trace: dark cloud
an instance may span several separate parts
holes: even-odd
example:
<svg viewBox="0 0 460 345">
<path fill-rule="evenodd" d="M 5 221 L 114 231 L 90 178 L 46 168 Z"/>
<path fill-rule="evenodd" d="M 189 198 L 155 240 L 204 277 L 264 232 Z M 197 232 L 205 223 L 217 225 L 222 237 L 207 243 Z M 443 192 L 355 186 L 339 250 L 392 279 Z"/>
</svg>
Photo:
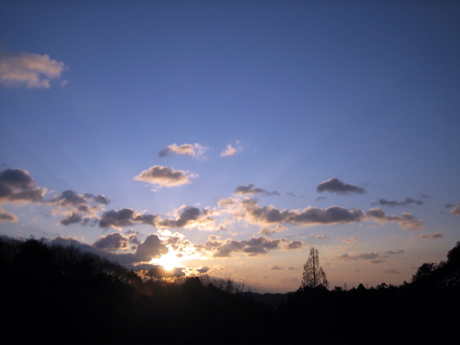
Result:
<svg viewBox="0 0 460 345">
<path fill-rule="evenodd" d="M 390 255 L 395 255 L 404 253 L 404 250 L 392 251 L 391 250 L 386 252 L 385 253 L 385 254 Z"/>
<path fill-rule="evenodd" d="M 434 234 L 420 235 L 419 238 L 424 239 L 435 239 L 442 238 L 445 236 L 442 233 L 438 232 Z"/>
<path fill-rule="evenodd" d="M 155 258 L 161 257 L 161 255 L 168 253 L 168 249 L 164 243 L 160 239 L 157 235 L 153 234 L 148 236 L 144 242 L 140 243 L 137 247 L 136 253 L 136 257 L 143 261 L 149 261 Z"/>
<path fill-rule="evenodd" d="M 208 240 L 205 247 L 212 252 L 214 257 L 229 257 L 232 253 L 241 252 L 249 256 L 267 255 L 270 250 L 280 249 L 285 250 L 289 250 L 300 249 L 306 245 L 300 241 L 291 241 L 285 238 L 279 239 L 272 239 L 262 236 L 259 237 L 253 236 L 249 240 L 237 241 L 231 239 L 221 240 L 216 234 L 208 237 Z"/>
<path fill-rule="evenodd" d="M 403 212 L 401 216 L 387 216 L 383 210 L 379 208 L 374 208 L 369 210 L 366 214 L 371 217 L 377 222 L 383 224 L 390 222 L 396 222 L 401 227 L 405 230 L 416 230 L 421 231 L 425 230 L 423 224 L 425 223 L 409 213 Z"/>
<path fill-rule="evenodd" d="M 452 208 L 449 212 L 449 214 L 454 215 L 460 216 L 460 202 L 456 202 L 458 203 L 450 203 L 446 204 L 446 208 Z"/>
<path fill-rule="evenodd" d="M 10 168 L 0 172 L 0 202 L 29 203 L 42 203 L 44 199 L 44 195 L 46 194 L 46 189 L 39 187 L 28 171 L 15 168 Z"/>
<path fill-rule="evenodd" d="M 1 210 L 0 211 L 0 223 L 3 222 L 17 222 L 18 220 L 18 218 L 14 215 L 5 211 Z"/>
<path fill-rule="evenodd" d="M 376 202 L 372 204 L 374 205 L 387 206 L 391 207 L 402 206 L 406 206 L 412 204 L 421 205 L 425 202 L 420 200 L 415 200 L 411 198 L 406 198 L 405 200 L 401 201 L 389 201 L 385 199 L 381 198 L 383 199 L 380 199 Z"/>
<path fill-rule="evenodd" d="M 130 239 L 129 237 L 119 233 L 112 233 L 105 236 L 102 236 L 92 245 L 96 248 L 109 251 L 114 252 L 118 250 L 125 250 L 129 249 Z"/>
<path fill-rule="evenodd" d="M 301 226 L 336 224 L 340 224 L 354 222 L 359 222 L 365 218 L 363 212 L 359 210 L 348 210 L 340 207 L 334 206 L 325 209 L 321 209 L 314 207 L 308 207 L 301 211 L 295 210 L 280 210 L 272 206 L 268 206 L 260 207 L 255 199 L 245 199 L 242 203 L 245 218 L 254 223 L 261 224 L 286 223 Z"/>
<path fill-rule="evenodd" d="M 102 195 L 95 195 L 87 193 L 83 195 L 77 193 L 72 190 L 65 190 L 60 194 L 46 201 L 45 203 L 53 207 L 52 213 L 64 215 L 64 218 L 59 221 L 58 224 L 63 225 L 77 224 L 78 223 L 83 225 L 96 223 L 98 218 L 98 214 L 102 209 L 106 205 L 111 201 L 108 198 Z"/>
<path fill-rule="evenodd" d="M 328 191 L 328 192 L 340 194 L 344 195 L 347 194 L 356 193 L 360 194 L 365 193 L 365 189 L 361 187 L 349 184 L 343 182 L 337 178 L 332 178 L 328 180 L 320 183 L 317 187 L 317 191 L 320 192 Z"/>
<path fill-rule="evenodd" d="M 274 265 L 276 266 L 273 266 L 269 269 L 272 270 L 283 270 L 283 268 L 279 266 Z"/>
<path fill-rule="evenodd" d="M 211 211 L 206 210 L 201 211 L 200 209 L 195 207 L 188 206 L 181 209 L 179 214 L 177 218 L 173 219 L 162 219 L 157 222 L 157 226 L 162 227 L 166 227 L 179 228 L 210 224 L 214 223 L 214 220 L 210 217 Z"/>
<path fill-rule="evenodd" d="M 384 260 L 380 255 L 379 253 L 370 252 L 370 253 L 353 254 L 351 255 L 347 253 L 335 257 L 336 260 L 345 261 L 350 261 L 365 260 L 369 261 L 373 263 L 380 263 L 384 262 Z"/>
<path fill-rule="evenodd" d="M 125 226 L 131 226 L 137 224 L 144 224 L 155 225 L 155 224 L 159 216 L 148 214 L 140 214 L 129 208 L 124 208 L 118 211 L 112 210 L 103 213 L 99 222 L 99 226 L 103 228 L 115 228 L 119 229 Z"/>
<path fill-rule="evenodd" d="M 268 191 L 264 189 L 260 188 L 254 188 L 254 184 L 249 184 L 248 186 L 244 186 L 240 185 L 236 188 L 234 192 L 235 194 L 240 196 L 249 195 L 261 194 L 270 196 L 275 195 L 280 195 L 280 193 L 276 191 Z"/>
<path fill-rule="evenodd" d="M 133 179 L 136 180 L 158 185 L 161 187 L 167 187 L 178 186 L 191 183 L 190 178 L 196 175 L 191 175 L 184 171 L 179 170 L 175 170 L 169 167 L 165 166 L 161 166 L 155 165 L 148 169 L 143 171 Z"/>
</svg>

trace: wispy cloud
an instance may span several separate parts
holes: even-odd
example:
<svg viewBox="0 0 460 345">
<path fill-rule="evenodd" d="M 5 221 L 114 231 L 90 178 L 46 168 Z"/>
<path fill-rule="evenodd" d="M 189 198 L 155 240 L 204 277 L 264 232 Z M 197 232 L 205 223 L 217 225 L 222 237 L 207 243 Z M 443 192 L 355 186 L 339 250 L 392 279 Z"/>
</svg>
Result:
<svg viewBox="0 0 460 345">
<path fill-rule="evenodd" d="M 190 178 L 193 178 L 197 176 L 186 171 L 176 170 L 166 166 L 155 165 L 148 169 L 143 171 L 133 179 L 136 180 L 141 181 L 157 185 L 161 187 L 169 187 L 178 186 L 191 183 Z"/>
<path fill-rule="evenodd" d="M 18 220 L 18 219 L 15 215 L 0 209 L 0 223 L 3 222 L 17 222 Z"/>
<path fill-rule="evenodd" d="M 276 191 L 270 191 L 260 188 L 254 188 L 254 184 L 249 184 L 248 186 L 244 186 L 240 185 L 235 189 L 234 193 L 239 196 L 252 195 L 259 194 L 271 196 L 274 195 L 280 195 L 280 193 Z"/>
<path fill-rule="evenodd" d="M 376 264 L 381 263 L 385 261 L 383 257 L 378 253 L 372 252 L 369 253 L 353 254 L 344 253 L 346 254 L 344 254 L 335 256 L 334 258 L 335 260 L 344 261 L 355 261 L 362 260 L 369 261 Z"/>
<path fill-rule="evenodd" d="M 236 141 L 236 145 L 232 145 L 230 144 L 226 145 L 226 146 L 225 150 L 220 153 L 220 157 L 229 157 L 235 155 L 236 153 L 241 151 L 242 149 L 239 141 Z"/>
<path fill-rule="evenodd" d="M 9 87 L 17 87 L 24 86 L 28 88 L 49 88 L 51 79 L 55 79 L 60 77 L 65 68 L 64 63 L 52 59 L 47 55 L 22 53 L 0 52 L 0 83 Z"/>
<path fill-rule="evenodd" d="M 442 233 L 438 232 L 434 234 L 420 235 L 419 238 L 424 239 L 437 239 L 442 238 L 445 236 Z"/>
<path fill-rule="evenodd" d="M 460 202 L 456 202 L 458 203 L 454 203 L 446 204 L 447 209 L 448 208 L 452 208 L 449 212 L 449 214 L 454 215 L 460 216 Z"/>
<path fill-rule="evenodd" d="M 317 187 L 317 191 L 321 193 L 325 191 L 338 194 L 344 195 L 354 193 L 360 194 L 365 193 L 365 189 L 361 187 L 346 183 L 343 182 L 337 178 L 334 177 L 326 181 L 320 183 Z"/>
<path fill-rule="evenodd" d="M 174 144 L 168 146 L 159 153 L 160 158 L 161 157 L 166 157 L 170 153 L 181 155 L 187 155 L 191 156 L 195 158 L 199 158 L 202 157 L 209 148 L 200 144 L 196 143 L 192 144 L 186 144 L 188 143 L 180 145 Z"/>
<path fill-rule="evenodd" d="M 402 206 L 406 206 L 412 204 L 421 205 L 425 202 L 424 201 L 412 199 L 413 198 L 406 198 L 405 200 L 401 201 L 393 201 L 395 200 L 389 201 L 385 199 L 381 198 L 376 202 L 372 204 L 374 205 L 387 206 L 391 207 Z"/>
</svg>

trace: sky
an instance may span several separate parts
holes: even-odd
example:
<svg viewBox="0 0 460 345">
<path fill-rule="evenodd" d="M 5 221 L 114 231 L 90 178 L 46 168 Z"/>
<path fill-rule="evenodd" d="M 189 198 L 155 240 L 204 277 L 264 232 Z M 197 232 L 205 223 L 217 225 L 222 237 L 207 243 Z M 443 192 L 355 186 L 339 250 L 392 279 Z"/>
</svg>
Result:
<svg viewBox="0 0 460 345">
<path fill-rule="evenodd" d="M 0 3 L 0 235 L 23 239 L 33 236 L 51 243 L 70 244 L 105 256 L 134 269 L 160 268 L 165 275 L 207 275 L 236 280 L 259 292 L 285 292 L 298 290 L 311 246 L 316 248 L 331 288 L 409 283 L 421 263 L 442 261 L 460 238 L 460 1 L 139 1 L 4 1 Z"/>
</svg>

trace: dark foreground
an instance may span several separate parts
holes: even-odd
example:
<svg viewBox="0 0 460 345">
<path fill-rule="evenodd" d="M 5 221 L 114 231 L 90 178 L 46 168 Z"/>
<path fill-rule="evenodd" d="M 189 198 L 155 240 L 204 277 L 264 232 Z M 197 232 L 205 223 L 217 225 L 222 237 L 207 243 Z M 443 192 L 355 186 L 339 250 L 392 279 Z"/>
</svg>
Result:
<svg viewBox="0 0 460 345">
<path fill-rule="evenodd" d="M 26 241 L 0 240 L 0 266 L 2 298 L 2 343 L 49 344 L 259 344 L 454 344 L 459 342 L 460 286 L 460 241 L 448 254 L 446 262 L 421 265 L 411 282 L 398 286 L 381 285 L 367 289 L 361 285 L 358 289 L 346 290 L 335 288 L 331 291 L 322 287 L 303 289 L 277 298 L 276 303 L 265 302 L 270 296 L 244 292 L 233 282 L 214 279 L 208 277 L 183 279 L 172 282 L 159 278 L 142 279 L 134 273 L 104 259 L 80 251 L 72 247 L 48 246 L 34 238 Z"/>
</svg>

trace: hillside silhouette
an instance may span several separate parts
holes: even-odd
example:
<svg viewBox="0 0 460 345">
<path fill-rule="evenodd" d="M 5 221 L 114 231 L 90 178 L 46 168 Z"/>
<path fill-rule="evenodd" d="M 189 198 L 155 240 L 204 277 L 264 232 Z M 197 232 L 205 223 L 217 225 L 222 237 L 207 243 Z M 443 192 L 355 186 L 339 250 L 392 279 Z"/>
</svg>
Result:
<svg viewBox="0 0 460 345">
<path fill-rule="evenodd" d="M 0 271 L 2 282 L 3 337 L 8 343 L 35 344 L 273 344 L 350 344 L 446 344 L 457 343 L 458 313 L 460 309 L 460 241 L 448 252 L 446 261 L 438 263 L 424 263 L 415 273 L 411 282 L 396 286 L 383 284 L 367 289 L 362 284 L 356 289 L 346 290 L 336 287 L 329 290 L 321 285 L 314 288 L 304 287 L 288 294 L 261 294 L 245 291 L 244 286 L 229 279 L 224 280 L 205 276 L 170 280 L 151 276 L 146 278 L 98 256 L 82 252 L 73 246 L 48 245 L 34 237 L 23 241 L 4 238 L 0 240 Z"/>
</svg>

